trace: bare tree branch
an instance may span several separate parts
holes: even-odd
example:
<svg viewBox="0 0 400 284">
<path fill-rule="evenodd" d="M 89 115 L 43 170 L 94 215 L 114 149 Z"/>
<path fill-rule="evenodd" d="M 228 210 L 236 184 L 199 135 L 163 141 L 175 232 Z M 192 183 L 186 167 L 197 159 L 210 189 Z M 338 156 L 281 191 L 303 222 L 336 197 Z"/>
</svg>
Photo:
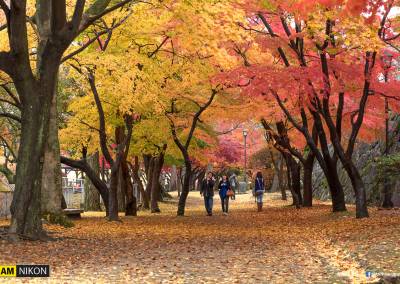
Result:
<svg viewBox="0 0 400 284">
<path fill-rule="evenodd" d="M 52 27 L 54 31 L 58 32 L 62 30 L 66 25 L 67 21 L 66 2 L 66 0 L 51 0 L 52 1 L 51 6 L 52 11 L 53 27 Z M 46 0 L 49 1 L 51 1 L 50 0 Z"/>
<path fill-rule="evenodd" d="M 82 120 L 79 120 L 81 124 L 85 125 L 86 126 L 90 129 L 100 133 L 101 132 L 98 128 L 94 127 Z"/>
<path fill-rule="evenodd" d="M 95 32 L 95 37 L 92 38 L 84 44 L 81 47 L 67 55 L 63 57 L 61 61 L 62 63 L 73 57 L 83 51 L 87 48 L 94 42 L 100 39 L 101 35 L 108 34 L 108 37 L 103 47 L 102 45 L 102 50 L 104 51 L 108 44 L 111 38 L 112 32 L 115 29 L 122 25 L 129 17 L 132 13 L 130 13 L 127 15 L 117 23 L 114 23 L 110 28 L 106 28 L 103 30 L 99 32 Z"/>
<path fill-rule="evenodd" d="M 216 132 L 216 135 L 219 136 L 228 134 L 239 128 L 241 125 L 241 123 L 239 123 L 237 124 L 230 129 L 218 132 Z"/>
<path fill-rule="evenodd" d="M 286 152 L 288 151 L 294 156 L 298 158 L 302 164 L 305 164 L 306 162 L 302 155 L 297 149 L 293 148 L 291 144 L 287 135 L 283 136 L 278 133 L 268 124 L 264 118 L 263 119 L 262 117 L 261 122 L 264 128 L 268 133 L 275 141 L 275 143 L 274 147 L 277 148 L 278 150 L 282 152 L 282 151 Z M 279 146 L 282 149 L 278 149 Z"/>
<path fill-rule="evenodd" d="M 70 22 L 73 32 L 73 34 L 76 34 L 77 30 L 78 31 L 80 23 L 82 19 L 83 12 L 86 0 L 77 0 L 72 18 Z"/>
<path fill-rule="evenodd" d="M 107 142 L 107 138 L 105 124 L 105 117 L 103 108 L 100 99 L 95 82 L 95 77 L 92 70 L 89 71 L 88 79 L 96 105 L 98 111 L 99 119 L 99 129 L 100 143 L 101 149 L 105 158 L 110 165 L 113 166 L 114 162 L 108 149 Z"/>
<path fill-rule="evenodd" d="M 198 121 L 201 115 L 211 104 L 215 97 L 218 92 L 218 90 L 216 89 L 212 89 L 210 98 L 208 100 L 196 113 L 193 118 L 191 127 L 187 140 L 185 144 L 185 148 L 188 149 L 190 143 L 194 132 Z"/>
<path fill-rule="evenodd" d="M 154 56 L 161 48 L 168 40 L 169 38 L 167 35 L 162 42 L 158 45 L 156 49 L 148 54 L 149 59 L 150 58 Z"/>
<path fill-rule="evenodd" d="M 124 0 L 115 5 L 111 7 L 106 9 L 100 13 L 96 15 L 92 16 L 90 16 L 86 14 L 83 15 L 83 19 L 80 24 L 80 26 L 78 32 L 79 33 L 83 32 L 84 30 L 96 21 L 98 20 L 109 13 L 110 13 L 118 9 L 123 7 L 128 4 L 133 3 L 137 4 L 138 3 L 149 3 L 145 1 L 135 0 Z"/>
</svg>

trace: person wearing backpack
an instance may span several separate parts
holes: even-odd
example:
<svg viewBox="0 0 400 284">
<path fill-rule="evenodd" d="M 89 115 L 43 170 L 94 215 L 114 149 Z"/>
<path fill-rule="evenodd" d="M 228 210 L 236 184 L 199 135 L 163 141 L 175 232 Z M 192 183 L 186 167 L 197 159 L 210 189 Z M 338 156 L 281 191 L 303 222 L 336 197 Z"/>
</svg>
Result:
<svg viewBox="0 0 400 284">
<path fill-rule="evenodd" d="M 254 184 L 254 196 L 255 194 L 257 204 L 258 212 L 260 212 L 262 211 L 263 203 L 263 195 L 265 191 L 265 185 L 262 174 L 259 170 L 259 172 L 257 172 L 256 177 Z"/>
<path fill-rule="evenodd" d="M 213 201 L 214 191 L 214 185 L 215 183 L 212 172 L 208 172 L 206 177 L 203 179 L 200 190 L 200 195 L 204 197 L 204 201 L 206 210 L 208 216 L 212 216 Z"/>
</svg>

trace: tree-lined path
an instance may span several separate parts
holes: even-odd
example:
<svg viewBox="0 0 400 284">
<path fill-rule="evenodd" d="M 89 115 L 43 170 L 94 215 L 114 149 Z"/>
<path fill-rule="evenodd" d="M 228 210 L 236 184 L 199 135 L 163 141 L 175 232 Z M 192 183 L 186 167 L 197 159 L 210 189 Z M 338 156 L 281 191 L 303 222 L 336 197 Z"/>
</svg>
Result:
<svg viewBox="0 0 400 284">
<path fill-rule="evenodd" d="M 317 204 L 311 209 L 296 210 L 273 194 L 267 194 L 267 207 L 261 214 L 257 214 L 253 198 L 250 194 L 239 195 L 236 201 L 231 202 L 231 212 L 228 217 L 222 215 L 218 206 L 213 217 L 205 216 L 202 201 L 196 192 L 191 192 L 188 198 L 187 217 L 176 217 L 176 199 L 166 204 L 161 204 L 162 213 L 158 215 L 140 212 L 138 217 L 122 217 L 122 223 L 109 223 L 101 213 L 87 212 L 82 219 L 75 222 L 75 227 L 68 229 L 52 225 L 46 227 L 55 241 L 11 244 L 0 240 L 0 263 L 45 263 L 51 265 L 52 273 L 49 283 L 209 283 L 364 283 L 368 280 L 365 276 L 366 271 L 393 273 L 400 271 L 400 242 L 398 236 L 400 229 L 400 210 L 384 211 L 371 209 L 371 218 L 358 220 L 354 218 L 354 208 L 350 207 L 348 213 L 332 213 L 328 204 Z M 41 278 L 37 283 L 44 283 Z M 1 225 L 8 224 L 2 220 Z"/>
<path fill-rule="evenodd" d="M 144 282 L 199 283 L 267 282 L 276 283 L 360 283 L 376 281 L 379 275 L 400 277 L 399 241 L 400 173 L 400 0 L 50 0 L 0 0 L 0 277 L 3 264 L 49 264 L 52 270 L 49 282 L 109 283 Z M 219 211 L 219 197 L 226 203 L 232 190 L 246 192 L 230 203 L 231 213 L 227 217 Z M 205 216 L 205 205 L 210 216 L 210 199 L 215 191 L 213 217 Z M 82 220 L 69 220 L 80 213 L 84 211 Z M 257 195 L 257 213 L 251 190 Z"/>
</svg>

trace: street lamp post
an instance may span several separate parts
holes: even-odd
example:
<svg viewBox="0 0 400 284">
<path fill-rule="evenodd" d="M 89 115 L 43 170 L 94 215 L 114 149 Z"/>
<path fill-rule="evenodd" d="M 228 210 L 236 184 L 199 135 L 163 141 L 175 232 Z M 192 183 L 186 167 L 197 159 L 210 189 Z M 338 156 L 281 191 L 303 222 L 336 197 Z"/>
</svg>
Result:
<svg viewBox="0 0 400 284">
<path fill-rule="evenodd" d="M 248 187 L 247 178 L 247 156 L 246 149 L 247 151 L 246 143 L 246 139 L 248 134 L 247 130 L 243 130 L 244 144 L 244 177 L 245 187 L 246 185 L 245 189 L 247 192 L 247 185 Z"/>
</svg>

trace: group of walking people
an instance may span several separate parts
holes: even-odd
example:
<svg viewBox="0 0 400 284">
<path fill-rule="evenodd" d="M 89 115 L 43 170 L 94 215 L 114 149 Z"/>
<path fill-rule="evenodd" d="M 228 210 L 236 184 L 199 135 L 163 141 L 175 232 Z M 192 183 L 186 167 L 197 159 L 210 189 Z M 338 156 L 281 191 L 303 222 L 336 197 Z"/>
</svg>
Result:
<svg viewBox="0 0 400 284">
<path fill-rule="evenodd" d="M 234 175 L 231 179 L 228 179 L 227 175 L 223 175 L 216 188 L 216 181 L 212 172 L 208 172 L 201 184 L 200 189 L 200 193 L 203 197 L 206 211 L 208 216 L 212 216 L 214 191 L 217 189 L 220 197 L 223 215 L 228 215 L 229 204 L 229 200 L 233 199 L 234 201 L 236 192 L 235 189 L 238 184 Z M 253 194 L 256 198 L 258 212 L 262 212 L 263 200 L 263 196 L 265 191 L 266 193 L 264 180 L 261 172 L 257 172 L 257 174 L 254 183 L 254 189 Z"/>
</svg>

